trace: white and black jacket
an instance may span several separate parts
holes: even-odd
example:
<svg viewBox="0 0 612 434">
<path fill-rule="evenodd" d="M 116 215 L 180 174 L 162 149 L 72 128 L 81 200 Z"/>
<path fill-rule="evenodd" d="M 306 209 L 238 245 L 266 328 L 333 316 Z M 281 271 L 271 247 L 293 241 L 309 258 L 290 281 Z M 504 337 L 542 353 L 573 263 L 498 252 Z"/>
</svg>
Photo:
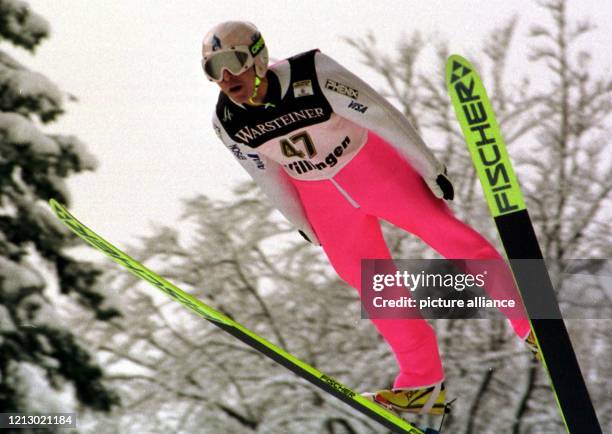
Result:
<svg viewBox="0 0 612 434">
<path fill-rule="evenodd" d="M 221 92 L 213 118 L 213 127 L 222 141 L 278 208 L 298 229 L 303 231 L 313 242 L 318 243 L 294 187 L 283 173 L 302 181 L 330 179 L 355 156 L 366 142 L 369 129 L 392 145 L 428 183 L 433 182 L 444 169 L 406 118 L 384 98 L 363 81 L 329 57 L 315 49 L 289 58 L 270 67 L 267 73 L 268 87 L 265 106 L 239 105 Z"/>
</svg>

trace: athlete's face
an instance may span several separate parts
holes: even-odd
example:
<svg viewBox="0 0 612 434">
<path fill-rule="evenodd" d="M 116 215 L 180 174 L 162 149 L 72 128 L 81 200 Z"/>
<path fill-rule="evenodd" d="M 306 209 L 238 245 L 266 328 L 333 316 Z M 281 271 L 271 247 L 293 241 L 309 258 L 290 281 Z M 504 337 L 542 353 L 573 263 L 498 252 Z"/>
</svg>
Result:
<svg viewBox="0 0 612 434">
<path fill-rule="evenodd" d="M 241 74 L 236 76 L 225 70 L 223 72 L 223 79 L 219 82 L 217 82 L 222 91 L 234 101 L 241 104 L 247 103 L 253 93 L 255 81 L 255 68 L 250 68 L 250 69 Z"/>
</svg>

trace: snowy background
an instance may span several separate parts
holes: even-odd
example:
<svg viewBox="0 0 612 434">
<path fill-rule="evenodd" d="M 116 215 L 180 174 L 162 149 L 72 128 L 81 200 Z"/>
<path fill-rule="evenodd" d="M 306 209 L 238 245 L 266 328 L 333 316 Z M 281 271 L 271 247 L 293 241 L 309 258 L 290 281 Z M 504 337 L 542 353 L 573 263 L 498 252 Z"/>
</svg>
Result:
<svg viewBox="0 0 612 434">
<path fill-rule="evenodd" d="M 609 53 L 612 11 L 610 2 L 456 1 L 408 2 L 335 1 L 315 9 L 310 2 L 233 2 L 229 4 L 195 1 L 0 1 L 0 409 L 8 411 L 79 411 L 81 432 L 326 433 L 381 433 L 386 431 L 226 336 L 119 270 L 69 236 L 49 214 L 43 202 L 51 196 L 64 201 L 86 223 L 175 282 L 312 365 L 360 391 L 388 386 L 395 369 L 391 355 L 367 321 L 361 321 L 355 292 L 335 276 L 318 249 L 305 244 L 252 187 L 234 159 L 217 141 L 209 122 L 218 90 L 201 74 L 199 41 L 208 28 L 225 19 L 247 19 L 258 24 L 275 59 L 318 47 L 376 86 L 404 111 L 449 168 L 457 187 L 456 213 L 494 240 L 494 233 L 443 89 L 443 60 L 451 52 L 462 54 L 480 65 L 514 159 L 545 255 L 558 263 L 570 258 L 611 258 L 610 220 L 610 133 L 612 108 Z M 564 433 L 545 375 L 500 321 L 435 321 L 447 373 L 449 396 L 459 398 L 446 432 L 479 433 Z M 568 324 L 602 425 L 612 431 L 610 320 L 574 320 Z M 566 309 L 580 307 L 586 318 L 610 318 L 610 289 L 593 282 L 579 300 L 558 284 L 559 298 Z M 430 257 L 434 254 L 410 236 L 386 227 L 386 234 L 396 257 Z"/>
</svg>

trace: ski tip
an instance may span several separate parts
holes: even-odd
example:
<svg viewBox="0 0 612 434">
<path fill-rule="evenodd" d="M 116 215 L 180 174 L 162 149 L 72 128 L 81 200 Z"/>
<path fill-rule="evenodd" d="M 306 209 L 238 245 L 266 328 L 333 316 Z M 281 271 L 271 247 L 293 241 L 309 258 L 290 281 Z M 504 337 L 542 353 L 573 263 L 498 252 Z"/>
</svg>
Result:
<svg viewBox="0 0 612 434">
<path fill-rule="evenodd" d="M 470 67 L 473 67 L 471 63 L 464 57 L 460 55 L 456 54 L 453 54 L 448 57 L 447 61 L 447 65 L 451 65 L 451 66 L 456 63 L 462 65 Z"/>
<path fill-rule="evenodd" d="M 457 54 L 450 54 L 447 60 L 447 64 L 453 61 L 458 61 L 460 62 L 466 59 L 462 56 Z"/>
<path fill-rule="evenodd" d="M 70 215 L 70 214 L 65 206 L 56 200 L 50 198 L 48 202 L 52 212 L 57 216 L 66 215 Z"/>
<path fill-rule="evenodd" d="M 447 83 L 452 84 L 459 80 L 469 73 L 473 72 L 474 68 L 470 62 L 463 57 L 454 53 L 453 55 L 449 56 L 446 63 L 446 75 Z"/>
<path fill-rule="evenodd" d="M 64 209 L 64 208 L 59 202 L 52 198 L 50 199 L 49 200 L 49 204 L 52 210 L 55 212 L 58 210 Z"/>
</svg>

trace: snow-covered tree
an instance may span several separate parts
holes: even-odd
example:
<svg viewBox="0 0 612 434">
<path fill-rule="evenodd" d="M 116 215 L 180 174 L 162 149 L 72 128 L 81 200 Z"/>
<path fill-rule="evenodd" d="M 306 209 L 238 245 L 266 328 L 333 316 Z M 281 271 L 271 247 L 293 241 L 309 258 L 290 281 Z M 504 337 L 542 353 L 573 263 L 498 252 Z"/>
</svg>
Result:
<svg viewBox="0 0 612 434">
<path fill-rule="evenodd" d="M 76 137 L 45 134 L 41 129 L 63 113 L 63 93 L 42 74 L 30 70 L 0 49 L 0 407 L 2 411 L 43 412 L 75 411 L 79 405 L 96 410 L 108 411 L 118 397 L 102 384 L 103 372 L 76 336 L 62 324 L 66 321 L 58 310 L 60 298 L 81 306 L 82 314 L 102 320 L 115 316 L 118 312 L 110 306 L 104 305 L 104 296 L 95 286 L 101 271 L 92 265 L 72 259 L 64 250 L 74 243 L 74 238 L 52 215 L 45 204 L 48 199 L 55 198 L 65 203 L 71 202 L 64 180 L 72 174 L 96 168 L 96 160 Z M 49 34 L 49 24 L 20 0 L 0 0 L 0 43 L 13 45 L 32 52 Z"/>
</svg>

